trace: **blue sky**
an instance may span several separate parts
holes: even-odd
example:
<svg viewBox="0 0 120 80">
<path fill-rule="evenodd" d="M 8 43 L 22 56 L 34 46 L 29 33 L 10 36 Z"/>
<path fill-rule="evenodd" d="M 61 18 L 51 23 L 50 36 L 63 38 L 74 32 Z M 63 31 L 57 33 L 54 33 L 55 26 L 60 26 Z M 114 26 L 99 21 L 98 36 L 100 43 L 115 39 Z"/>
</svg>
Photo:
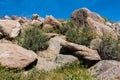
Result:
<svg viewBox="0 0 120 80">
<path fill-rule="evenodd" d="M 72 12 L 76 9 L 82 8 L 84 7 L 88 8 L 93 11 L 97 13 L 110 19 L 110 20 L 119 21 L 120 19 L 120 0 L 0 0 L 0 16 L 9 15 L 9 16 L 13 15 L 24 16 L 30 17 L 33 13 L 36 13 L 43 17 L 45 17 L 47 15 L 52 15 L 57 18 L 64 18 L 69 19 Z"/>
</svg>

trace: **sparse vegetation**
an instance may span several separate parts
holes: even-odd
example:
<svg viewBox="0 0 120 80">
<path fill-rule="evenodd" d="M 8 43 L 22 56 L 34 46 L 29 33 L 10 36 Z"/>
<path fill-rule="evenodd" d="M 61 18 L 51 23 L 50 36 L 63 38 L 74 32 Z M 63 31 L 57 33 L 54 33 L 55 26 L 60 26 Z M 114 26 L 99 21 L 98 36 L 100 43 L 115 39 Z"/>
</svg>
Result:
<svg viewBox="0 0 120 80">
<path fill-rule="evenodd" d="M 71 29 L 67 31 L 66 36 L 68 41 L 82 45 L 84 45 L 89 46 L 92 39 L 94 39 L 95 36 L 94 35 L 92 31 L 87 27 L 83 29 L 77 28 Z"/>
<path fill-rule="evenodd" d="M 75 64 L 66 65 L 66 67 L 64 68 L 59 68 L 55 70 L 48 72 L 42 71 L 38 71 L 34 68 L 31 70 L 26 74 L 22 71 L 16 72 L 14 70 L 10 70 L 6 68 L 0 67 L 0 80 L 94 80 L 93 78 L 87 70 L 77 62 L 73 63 Z"/>
<path fill-rule="evenodd" d="M 120 60 L 120 48 L 119 44 L 120 42 L 119 41 L 114 39 L 109 36 L 105 37 L 103 37 L 101 42 L 98 48 L 98 51 L 102 59 L 113 60 Z"/>
<path fill-rule="evenodd" d="M 18 43 L 18 44 L 27 49 L 32 50 L 36 52 L 40 50 L 45 50 L 48 46 L 47 42 L 48 40 L 47 36 L 43 34 L 43 32 L 37 28 L 36 27 L 32 27 L 28 29 L 27 29 L 22 33 L 21 34 L 17 39 Z"/>
</svg>

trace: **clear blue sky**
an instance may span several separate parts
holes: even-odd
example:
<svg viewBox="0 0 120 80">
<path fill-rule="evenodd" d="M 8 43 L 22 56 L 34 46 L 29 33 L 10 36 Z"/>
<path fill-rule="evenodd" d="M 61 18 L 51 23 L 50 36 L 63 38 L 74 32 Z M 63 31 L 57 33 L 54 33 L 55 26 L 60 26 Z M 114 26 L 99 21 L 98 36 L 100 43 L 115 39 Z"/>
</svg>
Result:
<svg viewBox="0 0 120 80">
<path fill-rule="evenodd" d="M 52 15 L 57 18 L 65 18 L 69 19 L 72 12 L 76 9 L 84 7 L 88 8 L 93 11 L 112 20 L 117 21 L 119 21 L 120 19 L 120 0 L 0 0 L 0 16 L 9 15 L 9 16 L 14 15 L 25 16 L 29 17 L 34 13 L 38 13 L 40 16 L 45 17 L 45 15 Z"/>
</svg>

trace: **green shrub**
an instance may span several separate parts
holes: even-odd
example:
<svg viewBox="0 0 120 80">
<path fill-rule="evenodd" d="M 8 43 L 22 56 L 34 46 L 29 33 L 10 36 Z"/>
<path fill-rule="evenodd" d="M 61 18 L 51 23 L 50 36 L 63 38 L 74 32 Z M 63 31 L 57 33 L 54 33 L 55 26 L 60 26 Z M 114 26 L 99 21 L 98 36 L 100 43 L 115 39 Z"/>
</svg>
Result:
<svg viewBox="0 0 120 80">
<path fill-rule="evenodd" d="M 82 66 L 80 66 L 79 62 L 75 62 L 75 63 L 67 65 L 65 66 L 67 67 L 62 68 L 58 68 L 55 70 L 48 72 L 42 71 L 44 70 L 40 71 L 39 71 L 34 68 L 27 72 L 27 74 L 24 73 L 24 71 L 20 71 L 16 72 L 13 70 L 8 69 L 6 68 L 0 67 L 0 80 L 94 80 L 94 79 L 86 69 Z"/>
<path fill-rule="evenodd" d="M 18 44 L 27 49 L 32 50 L 36 52 L 40 50 L 44 50 L 47 49 L 48 45 L 47 43 L 48 39 L 46 35 L 42 34 L 44 33 L 36 27 L 32 27 L 28 29 L 27 29 L 22 33 L 21 34 L 17 39 L 18 43 Z"/>
<path fill-rule="evenodd" d="M 72 28 L 73 28 L 77 27 L 69 21 L 66 21 L 66 23 L 62 23 L 62 27 L 58 28 L 53 28 L 55 29 L 51 28 L 46 28 L 42 29 L 44 32 L 49 33 L 55 33 L 65 35 L 68 30 Z"/>
<path fill-rule="evenodd" d="M 59 34 L 65 35 L 66 34 L 68 30 L 75 28 L 77 27 L 72 23 L 69 21 L 65 22 L 67 23 L 63 23 L 61 28 L 55 29 L 55 32 Z"/>
<path fill-rule="evenodd" d="M 99 53 L 102 59 L 112 60 L 110 59 L 115 60 L 120 60 L 120 50 L 119 41 L 114 39 L 109 36 L 105 37 L 103 37 L 101 42 L 100 43 L 100 44 L 97 50 L 98 50 Z"/>
<path fill-rule="evenodd" d="M 87 27 L 83 29 L 77 28 L 69 29 L 66 34 L 67 39 L 68 41 L 82 45 L 84 45 L 89 46 L 92 39 L 94 39 L 95 36 L 94 35 L 92 31 Z"/>
</svg>

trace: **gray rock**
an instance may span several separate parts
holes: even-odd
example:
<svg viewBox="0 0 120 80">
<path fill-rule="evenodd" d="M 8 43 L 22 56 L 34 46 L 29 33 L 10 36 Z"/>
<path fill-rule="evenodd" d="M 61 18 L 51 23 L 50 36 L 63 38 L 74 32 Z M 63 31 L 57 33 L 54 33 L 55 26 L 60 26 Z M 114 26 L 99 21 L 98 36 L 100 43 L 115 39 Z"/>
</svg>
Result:
<svg viewBox="0 0 120 80">
<path fill-rule="evenodd" d="M 78 61 L 78 58 L 75 57 L 71 55 L 67 55 L 59 54 L 56 59 L 55 62 L 59 64 L 61 65 L 59 66 L 64 66 L 68 64 L 70 64 L 76 61 Z"/>
<path fill-rule="evenodd" d="M 50 61 L 48 61 L 44 58 L 38 57 L 38 59 L 36 67 L 37 70 L 41 70 L 50 71 L 55 69 L 60 66 L 54 62 Z"/>
<path fill-rule="evenodd" d="M 95 76 L 97 80 L 120 80 L 120 62 L 112 60 L 105 60 L 98 62 L 98 63 L 89 69 L 89 70 L 93 76 Z"/>
</svg>

